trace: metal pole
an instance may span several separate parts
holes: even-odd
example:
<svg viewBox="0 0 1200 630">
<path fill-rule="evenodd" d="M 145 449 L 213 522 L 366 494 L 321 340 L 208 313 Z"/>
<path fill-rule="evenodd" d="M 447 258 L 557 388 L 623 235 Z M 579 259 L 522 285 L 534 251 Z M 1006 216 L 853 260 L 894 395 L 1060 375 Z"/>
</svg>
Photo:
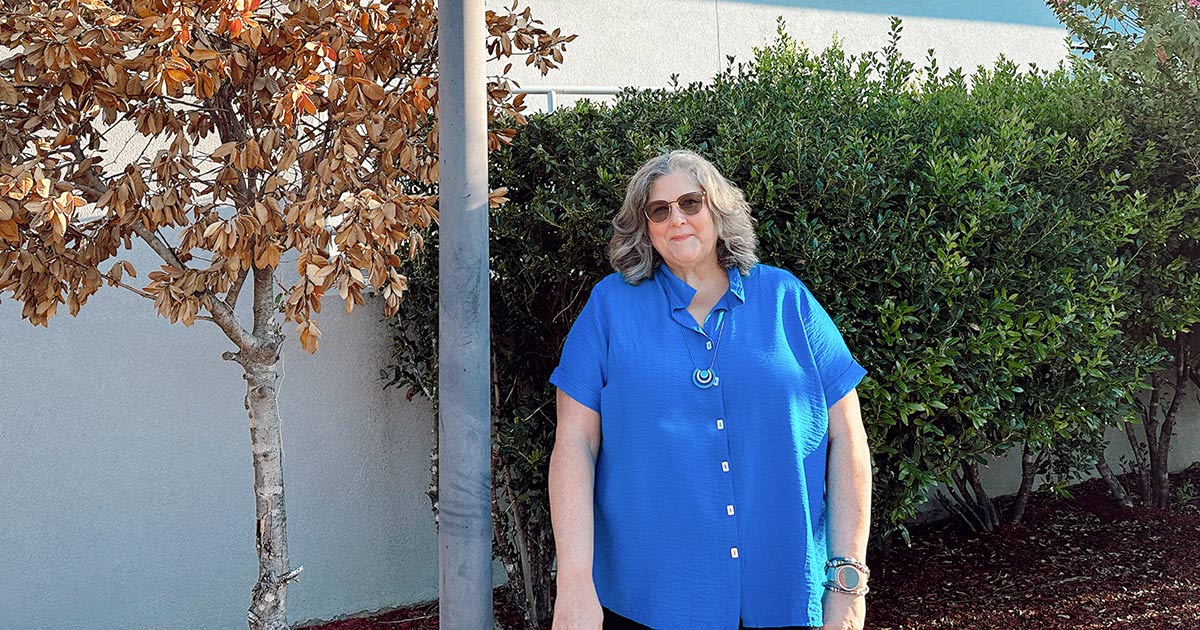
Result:
<svg viewBox="0 0 1200 630">
<path fill-rule="evenodd" d="M 446 630 L 490 630 L 493 626 L 492 589 L 490 439 L 490 374 L 488 228 L 488 189 L 485 93 L 485 29 L 483 0 L 442 0 L 438 8 L 440 190 L 439 255 L 440 298 L 439 347 L 439 603 L 440 627 Z"/>
</svg>

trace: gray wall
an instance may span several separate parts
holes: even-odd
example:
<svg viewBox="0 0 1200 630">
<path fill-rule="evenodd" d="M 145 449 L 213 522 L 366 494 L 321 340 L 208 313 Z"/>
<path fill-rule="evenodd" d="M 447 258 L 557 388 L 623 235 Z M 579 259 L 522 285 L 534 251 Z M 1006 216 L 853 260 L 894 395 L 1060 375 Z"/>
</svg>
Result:
<svg viewBox="0 0 1200 630">
<path fill-rule="evenodd" d="M 831 0 L 780 0 L 758 1 L 710 0 L 623 0 L 533 1 L 534 15 L 548 26 L 579 35 L 568 47 L 563 67 L 544 78 L 518 60 L 511 74 L 525 88 L 580 85 L 666 87 L 675 73 L 682 83 L 706 80 L 728 65 L 728 55 L 743 63 L 752 59 L 752 49 L 774 41 L 777 16 L 785 18 L 789 34 L 812 49 L 822 50 L 838 37 L 848 52 L 879 50 L 888 42 L 889 16 L 900 16 L 905 22 L 900 48 L 907 57 L 923 67 L 927 49 L 935 48 L 941 69 L 961 67 L 967 70 L 994 63 L 1001 54 L 1017 62 L 1051 68 L 1067 55 L 1066 32 L 1046 5 L 1039 0 L 933 2 L 929 0 L 839 2 Z M 488 7 L 501 11 L 506 2 L 487 0 Z M 544 101 L 530 97 L 530 107 L 543 107 Z"/>
<path fill-rule="evenodd" d="M 256 575 L 252 473 L 241 367 L 218 358 L 230 345 L 213 325 L 203 321 L 188 329 L 154 316 L 151 302 L 124 291 L 104 290 L 73 319 L 63 312 L 46 330 L 19 320 L 19 306 L 10 300 L 0 303 L 0 554 L 0 628 L 244 628 L 248 594 Z M 432 415 L 426 403 L 405 401 L 403 392 L 382 389 L 376 379 L 387 362 L 388 335 L 378 305 L 369 303 L 347 318 L 336 295 L 325 307 L 322 350 L 312 358 L 288 339 L 280 405 L 284 420 L 284 463 L 291 560 L 306 567 L 300 581 L 288 591 L 291 620 L 322 618 L 435 598 L 437 586 L 436 536 L 426 491 Z M 142 277 L 154 267 L 144 253 L 135 262 Z"/>
<path fill-rule="evenodd" d="M 1175 427 L 1169 460 L 1169 471 L 1178 472 L 1200 461 L 1200 405 L 1194 392 L 1184 398 Z M 981 478 L 992 497 L 1016 493 L 1020 485 L 1021 466 L 1021 455 L 1019 450 L 993 461 L 981 469 Z M 1109 445 L 1105 451 L 1105 458 L 1114 471 L 1120 473 L 1125 471 L 1127 462 L 1132 458 L 1132 451 L 1124 432 L 1111 428 L 1106 433 Z M 1140 440 L 1145 441 L 1144 427 L 1136 426 L 1135 431 Z M 1135 495 L 1137 488 L 1127 487 Z M 1092 473 L 1089 477 L 1098 477 Z"/>
<path fill-rule="evenodd" d="M 0 628 L 241 628 L 255 572 L 252 479 L 240 368 L 218 358 L 230 346 L 213 326 L 201 321 L 189 330 L 156 317 L 149 303 L 127 292 L 105 289 L 74 319 L 63 313 L 46 329 L 34 329 L 19 318 L 19 304 L 0 301 L 0 544 Z M 289 338 L 281 395 L 291 559 L 306 570 L 289 592 L 290 618 L 297 622 L 401 605 L 437 596 L 437 548 L 432 516 L 425 496 L 432 417 L 427 404 L 381 388 L 376 375 L 387 362 L 388 335 L 378 305 L 370 303 L 348 318 L 334 296 L 321 314 L 322 351 L 310 358 Z M 831 1 L 796 2 L 532 0 L 535 15 L 548 25 L 581 35 L 569 48 L 565 67 L 547 78 L 535 77 L 517 62 L 514 74 L 526 85 L 665 86 L 674 72 L 685 81 L 706 80 L 724 64 L 726 54 L 748 61 L 751 49 L 773 38 L 777 14 L 787 17 L 790 33 L 814 48 L 825 47 L 837 32 L 851 51 L 878 49 L 885 43 L 889 13 L 906 16 L 904 50 L 919 61 L 927 48 L 937 47 L 943 68 L 991 63 L 1001 51 L 1019 61 L 1051 66 L 1065 55 L 1064 32 L 1040 2 L 858 2 L 852 12 Z M 142 277 L 156 266 L 147 252 L 139 251 L 134 260 Z M 1198 452 L 1181 439 L 1177 453 Z M 1179 429 L 1196 436 L 1194 420 Z"/>
</svg>

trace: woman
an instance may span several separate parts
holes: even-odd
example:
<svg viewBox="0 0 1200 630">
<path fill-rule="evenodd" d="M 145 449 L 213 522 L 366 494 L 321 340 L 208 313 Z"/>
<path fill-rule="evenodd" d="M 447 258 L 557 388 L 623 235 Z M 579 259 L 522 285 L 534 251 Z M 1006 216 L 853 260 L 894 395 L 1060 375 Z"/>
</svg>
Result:
<svg viewBox="0 0 1200 630">
<path fill-rule="evenodd" d="M 631 179 L 608 252 L 616 271 L 597 284 L 568 336 L 559 365 L 549 380 L 558 387 L 558 429 L 550 467 L 549 489 L 558 563 L 554 630 L 588 630 L 647 627 L 662 630 L 817 627 L 860 630 L 865 616 L 866 552 L 870 507 L 870 463 L 855 387 L 866 373 L 852 357 L 829 317 L 800 281 L 786 271 L 758 264 L 752 221 L 743 194 L 698 154 L 676 150 L 648 161 Z"/>
</svg>

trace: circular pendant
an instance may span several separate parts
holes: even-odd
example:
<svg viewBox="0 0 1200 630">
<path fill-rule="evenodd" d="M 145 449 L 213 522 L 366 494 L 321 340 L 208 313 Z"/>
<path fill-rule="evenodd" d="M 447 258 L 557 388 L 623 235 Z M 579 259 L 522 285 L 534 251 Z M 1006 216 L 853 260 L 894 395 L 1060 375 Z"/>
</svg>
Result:
<svg viewBox="0 0 1200 630">
<path fill-rule="evenodd" d="M 696 386 L 700 388 L 709 388 L 717 385 L 719 379 L 715 375 L 711 370 L 705 369 L 696 369 L 693 374 L 693 381 Z"/>
</svg>

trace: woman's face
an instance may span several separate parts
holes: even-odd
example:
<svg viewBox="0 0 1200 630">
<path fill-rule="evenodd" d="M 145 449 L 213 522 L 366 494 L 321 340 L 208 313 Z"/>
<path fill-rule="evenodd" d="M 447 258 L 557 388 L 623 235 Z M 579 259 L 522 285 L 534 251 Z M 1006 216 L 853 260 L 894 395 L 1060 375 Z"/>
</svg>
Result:
<svg viewBox="0 0 1200 630">
<path fill-rule="evenodd" d="M 700 186 L 685 174 L 669 173 L 655 180 L 651 188 L 646 204 L 657 201 L 671 202 L 669 218 L 661 222 L 648 221 L 649 232 L 652 245 L 674 272 L 697 269 L 710 265 L 717 266 L 717 235 L 711 211 L 706 198 L 703 208 L 695 215 L 685 215 L 676 202 L 682 195 L 703 190 Z"/>
</svg>

